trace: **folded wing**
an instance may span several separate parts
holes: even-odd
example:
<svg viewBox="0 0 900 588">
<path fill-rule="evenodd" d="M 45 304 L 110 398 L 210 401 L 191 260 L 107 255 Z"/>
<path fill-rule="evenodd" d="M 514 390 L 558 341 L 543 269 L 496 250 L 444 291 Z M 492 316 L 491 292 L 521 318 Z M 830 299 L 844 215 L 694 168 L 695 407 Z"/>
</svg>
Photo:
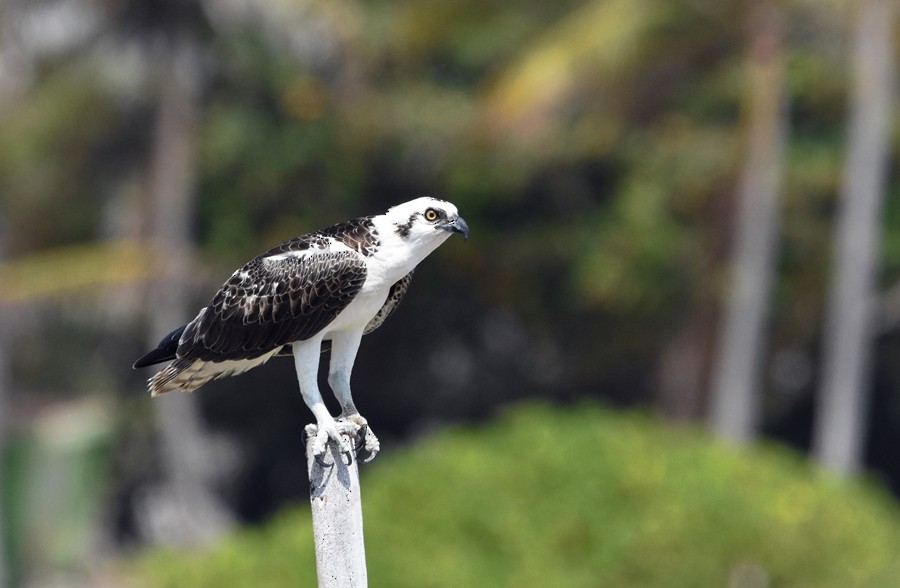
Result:
<svg viewBox="0 0 900 588">
<path fill-rule="evenodd" d="M 365 261 L 358 252 L 345 250 L 259 256 L 235 272 L 215 295 L 210 303 L 185 329 L 178 343 L 177 357 L 210 361 L 248 359 L 257 357 L 291 342 L 308 339 L 332 322 L 360 291 L 366 279 Z"/>
</svg>

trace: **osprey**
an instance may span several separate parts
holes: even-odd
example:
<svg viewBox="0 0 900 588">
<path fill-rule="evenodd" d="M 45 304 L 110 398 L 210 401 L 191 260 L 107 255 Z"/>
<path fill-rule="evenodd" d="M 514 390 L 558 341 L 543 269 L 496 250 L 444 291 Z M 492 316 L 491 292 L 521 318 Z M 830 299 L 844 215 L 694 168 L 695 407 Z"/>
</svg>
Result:
<svg viewBox="0 0 900 588">
<path fill-rule="evenodd" d="M 288 240 L 251 259 L 232 275 L 193 320 L 164 337 L 158 347 L 134 362 L 134 369 L 174 360 L 148 381 L 152 397 L 175 390 L 191 391 L 216 378 L 242 373 L 262 364 L 277 355 L 293 355 L 301 394 L 316 419 L 312 451 L 318 459 L 324 454 L 329 437 L 349 456 L 350 449 L 340 433 L 357 434 L 369 460 L 379 451 L 378 441 L 356 408 L 351 395 L 350 375 L 362 336 L 378 328 L 399 304 L 409 286 L 415 266 L 454 233 L 468 237 L 468 226 L 452 203 L 425 196 L 390 208 L 385 214 L 358 218 Z M 323 341 L 332 342 L 328 382 L 343 411 L 336 423 L 324 404 L 316 381 Z"/>
</svg>

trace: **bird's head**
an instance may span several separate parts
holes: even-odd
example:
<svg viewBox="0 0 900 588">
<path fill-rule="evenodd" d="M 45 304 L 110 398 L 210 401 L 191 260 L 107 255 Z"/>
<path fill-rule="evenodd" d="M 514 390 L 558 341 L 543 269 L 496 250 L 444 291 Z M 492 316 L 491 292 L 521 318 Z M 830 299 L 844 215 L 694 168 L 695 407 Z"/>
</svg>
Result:
<svg viewBox="0 0 900 588">
<path fill-rule="evenodd" d="M 430 197 L 422 197 L 395 206 L 389 209 L 386 214 L 387 219 L 393 224 L 395 232 L 403 239 L 416 240 L 443 240 L 453 233 L 463 234 L 464 239 L 468 237 L 469 230 L 466 222 L 459 214 L 457 209 L 452 203 Z"/>
</svg>

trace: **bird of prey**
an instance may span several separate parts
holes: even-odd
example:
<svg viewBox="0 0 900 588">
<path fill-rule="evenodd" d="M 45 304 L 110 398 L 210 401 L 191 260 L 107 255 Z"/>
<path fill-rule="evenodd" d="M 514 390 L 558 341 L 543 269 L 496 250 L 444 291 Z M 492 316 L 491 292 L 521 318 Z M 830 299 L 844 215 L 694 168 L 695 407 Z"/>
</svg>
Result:
<svg viewBox="0 0 900 588">
<path fill-rule="evenodd" d="M 340 433 L 358 434 L 369 460 L 378 452 L 378 441 L 353 403 L 349 379 L 362 336 L 378 328 L 395 309 L 408 289 L 415 266 L 455 232 L 468 238 L 468 226 L 453 204 L 427 196 L 392 207 L 384 214 L 354 219 L 288 240 L 255 257 L 234 272 L 197 316 L 162 339 L 158 347 L 134 362 L 134 369 L 168 361 L 172 362 L 148 380 L 152 396 L 176 390 L 191 391 L 214 379 L 237 374 L 263 364 L 275 355 L 293 355 L 301 394 L 317 421 L 311 451 L 318 459 L 324 454 L 329 437 L 337 443 L 342 453 L 349 455 L 350 448 Z M 342 409 L 337 422 L 327 410 L 316 382 L 322 343 L 332 343 L 328 382 Z"/>
</svg>

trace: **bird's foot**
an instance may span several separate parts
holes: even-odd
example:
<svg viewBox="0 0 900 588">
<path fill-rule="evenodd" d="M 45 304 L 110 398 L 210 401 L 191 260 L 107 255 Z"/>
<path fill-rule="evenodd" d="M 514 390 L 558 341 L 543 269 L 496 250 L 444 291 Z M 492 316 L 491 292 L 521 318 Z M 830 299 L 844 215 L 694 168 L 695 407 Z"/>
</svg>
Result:
<svg viewBox="0 0 900 588">
<path fill-rule="evenodd" d="M 355 433 L 357 458 L 364 463 L 372 461 L 377 455 L 380 450 L 380 443 L 372 430 L 368 425 L 367 420 L 358 413 L 342 414 L 337 423 L 351 423 L 357 426 Z"/>
<path fill-rule="evenodd" d="M 350 422 L 329 420 L 329 422 L 320 421 L 316 424 L 311 424 L 306 426 L 307 443 L 311 444 L 311 450 L 314 457 L 320 466 L 326 467 L 330 465 L 324 461 L 328 440 L 334 441 L 342 455 L 346 456 L 347 465 L 352 464 L 352 447 L 344 437 L 356 438 L 360 425 Z"/>
</svg>

